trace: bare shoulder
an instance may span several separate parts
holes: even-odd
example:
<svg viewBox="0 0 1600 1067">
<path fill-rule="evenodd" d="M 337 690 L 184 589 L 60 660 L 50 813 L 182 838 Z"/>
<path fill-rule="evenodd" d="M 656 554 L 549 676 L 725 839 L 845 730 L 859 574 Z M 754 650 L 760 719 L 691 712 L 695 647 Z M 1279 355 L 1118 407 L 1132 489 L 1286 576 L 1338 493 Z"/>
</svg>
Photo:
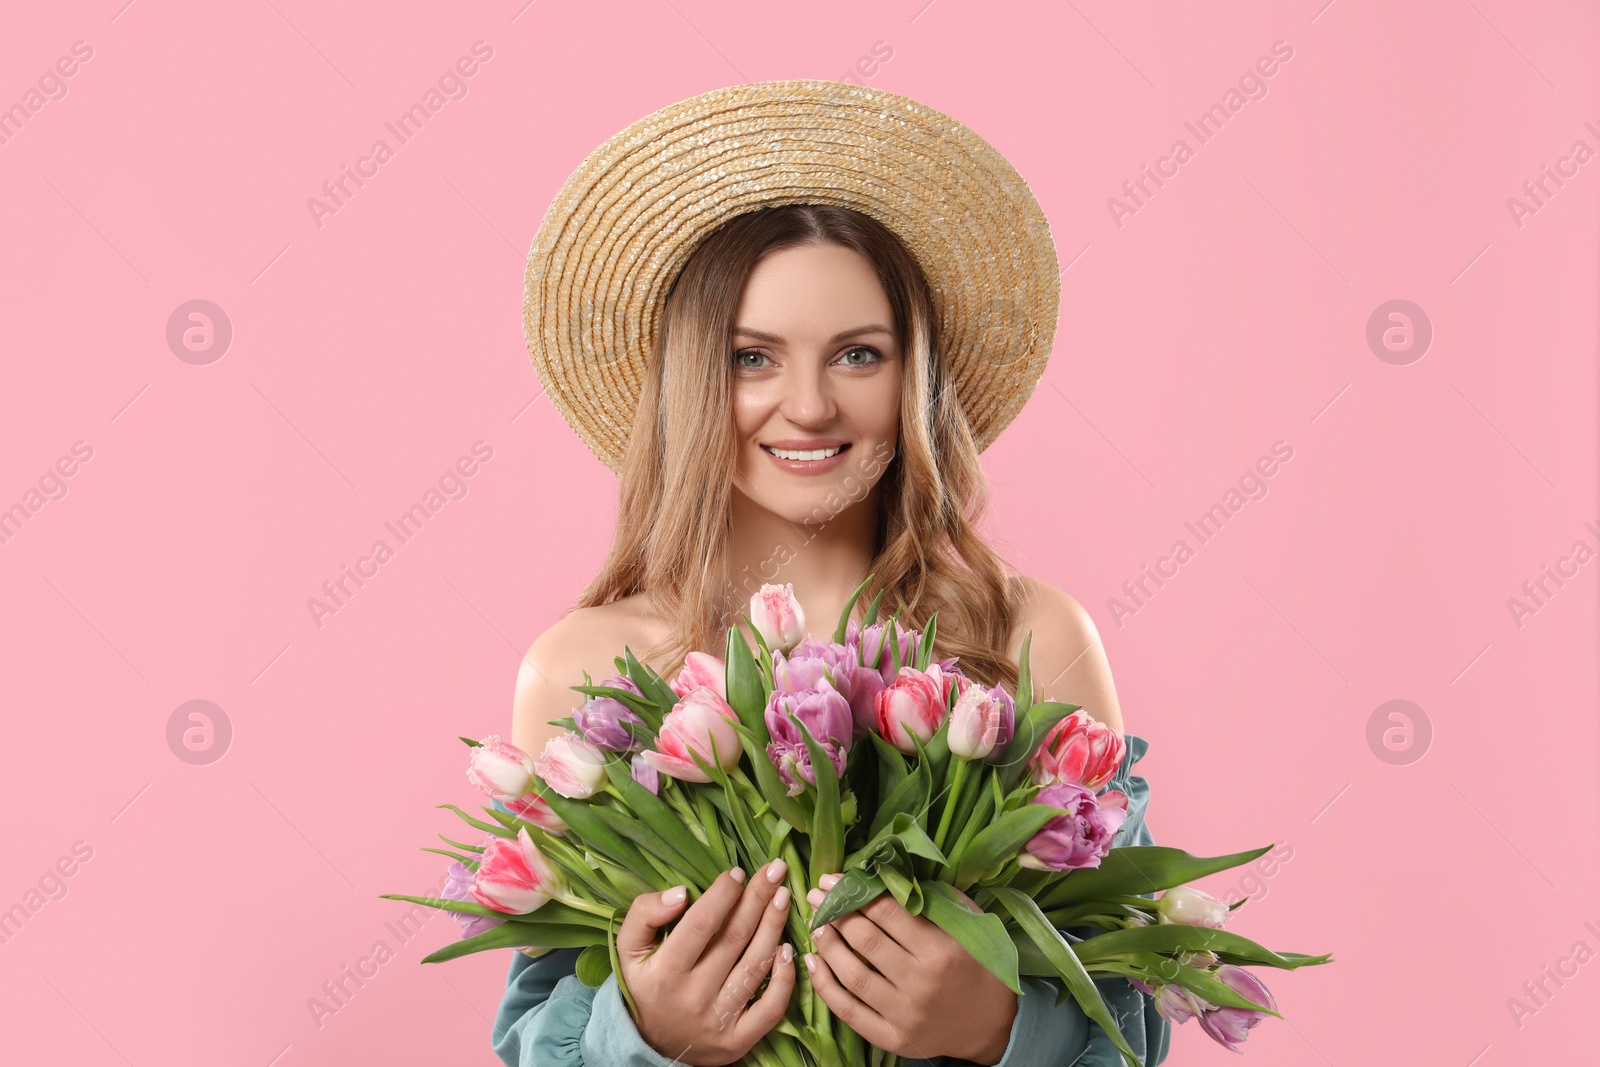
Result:
<svg viewBox="0 0 1600 1067">
<path fill-rule="evenodd" d="M 548 740 L 563 731 L 549 723 L 567 717 L 586 697 L 570 687 L 584 684 L 585 671 L 596 684 L 617 672 L 614 658 L 627 646 L 642 658 L 646 650 L 659 636 L 637 598 L 630 597 L 604 605 L 576 608 L 561 617 L 536 638 L 519 664 L 513 701 L 512 743 L 538 757 Z"/>
<path fill-rule="evenodd" d="M 1079 705 L 1094 718 L 1120 731 L 1125 728 L 1104 647 L 1089 611 L 1068 593 L 1042 580 L 1019 574 L 1015 579 L 1021 595 L 1021 608 L 1009 651 L 1013 658 L 1019 657 L 1023 640 L 1031 633 L 1029 659 L 1036 700 L 1050 700 Z"/>
</svg>

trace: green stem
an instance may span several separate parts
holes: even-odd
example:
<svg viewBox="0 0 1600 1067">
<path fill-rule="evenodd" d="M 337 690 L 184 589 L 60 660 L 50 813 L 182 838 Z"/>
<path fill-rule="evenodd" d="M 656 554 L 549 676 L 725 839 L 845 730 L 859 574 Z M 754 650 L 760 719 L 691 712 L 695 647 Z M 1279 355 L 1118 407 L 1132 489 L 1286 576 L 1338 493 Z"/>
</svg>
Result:
<svg viewBox="0 0 1600 1067">
<path fill-rule="evenodd" d="M 949 792 L 934 839 L 935 846 L 942 850 L 947 833 L 964 787 L 969 761 L 960 757 L 952 757 L 955 761 Z"/>
</svg>

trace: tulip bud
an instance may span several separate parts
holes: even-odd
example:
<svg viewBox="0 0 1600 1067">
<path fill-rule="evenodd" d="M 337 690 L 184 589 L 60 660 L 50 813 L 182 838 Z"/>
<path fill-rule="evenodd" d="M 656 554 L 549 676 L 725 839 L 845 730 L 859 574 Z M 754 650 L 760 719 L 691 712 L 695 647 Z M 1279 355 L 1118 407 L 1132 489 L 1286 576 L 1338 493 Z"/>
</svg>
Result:
<svg viewBox="0 0 1600 1067">
<path fill-rule="evenodd" d="M 1011 697 L 1001 687 L 986 689 L 969 683 L 959 694 L 950 715 L 949 747 L 952 754 L 968 760 L 984 759 L 996 749 L 1003 730 L 1009 739 L 1015 707 Z"/>
<path fill-rule="evenodd" d="M 1266 1013 L 1250 1009 L 1214 1005 L 1190 994 L 1203 1007 L 1199 1017 L 1200 1024 L 1207 1034 L 1231 1051 L 1242 1053 L 1240 1046 L 1247 1037 L 1248 1031 L 1267 1017 Z M 1214 977 L 1250 1001 L 1276 1012 L 1276 1003 L 1269 990 L 1253 973 L 1239 966 L 1224 963 L 1214 973 Z"/>
<path fill-rule="evenodd" d="M 1161 922 L 1208 927 L 1222 930 L 1230 910 L 1228 905 L 1205 892 L 1191 887 L 1179 886 L 1167 890 L 1157 901 L 1156 906 Z"/>
<path fill-rule="evenodd" d="M 607 779 L 604 754 L 575 730 L 549 740 L 535 766 L 536 773 L 556 792 L 571 799 L 586 799 L 602 788 Z"/>
<path fill-rule="evenodd" d="M 656 750 L 644 750 L 639 757 L 657 772 L 682 780 L 705 783 L 711 780 L 695 761 L 692 753 L 708 764 L 715 763 L 728 771 L 737 765 L 742 754 L 742 740 L 733 725 L 738 721 L 737 715 L 724 699 L 708 686 L 700 686 L 683 697 L 664 718 L 656 740 Z"/>
<path fill-rule="evenodd" d="M 464 902 L 473 900 L 472 888 L 475 883 L 475 874 L 460 861 L 450 863 L 447 873 L 447 881 L 439 894 L 442 899 Z M 460 925 L 462 938 L 472 937 L 502 923 L 504 919 L 472 913 L 450 911 Z"/>
<path fill-rule="evenodd" d="M 472 748 L 467 776 L 472 783 L 493 799 L 504 802 L 521 797 L 529 791 L 535 762 L 523 750 L 501 739 L 500 735 L 491 735 Z"/>
<path fill-rule="evenodd" d="M 780 585 L 764 584 L 749 602 L 749 618 L 766 643 L 769 650 L 789 651 L 806 637 L 804 612 L 794 594 L 791 582 Z"/>
<path fill-rule="evenodd" d="M 1033 781 L 1045 786 L 1061 782 L 1073 782 L 1096 791 L 1114 776 L 1124 757 L 1126 746 L 1122 734 L 1092 718 L 1080 708 L 1058 722 L 1048 733 L 1030 762 Z"/>
<path fill-rule="evenodd" d="M 544 858 L 524 827 L 515 839 L 496 837 L 483 853 L 471 892 L 474 899 L 485 906 L 511 914 L 526 914 L 535 911 L 548 901 L 563 894 L 564 886 L 557 870 Z"/>
<path fill-rule="evenodd" d="M 726 699 L 726 665 L 720 658 L 701 651 L 691 651 L 687 655 L 678 676 L 669 684 L 673 691 L 680 698 L 702 685 L 712 688 L 721 698 Z"/>
<path fill-rule="evenodd" d="M 568 829 L 567 825 L 545 800 L 531 792 L 525 796 L 503 802 L 505 809 L 511 814 L 535 825 L 551 834 L 561 835 Z"/>
<path fill-rule="evenodd" d="M 1049 820 L 1026 844 L 1017 861 L 1021 867 L 1056 871 L 1087 867 L 1099 867 L 1127 815 L 1129 798 L 1118 790 L 1108 790 L 1097 797 L 1089 788 L 1075 783 L 1058 783 L 1041 789 L 1032 802 L 1064 809 L 1064 813 Z"/>
<path fill-rule="evenodd" d="M 892 684 L 877 694 L 878 731 L 886 741 L 902 752 L 911 753 L 918 749 L 912 737 L 926 745 L 944 724 L 945 714 L 943 673 L 937 663 L 931 663 L 925 672 L 912 667 L 901 667 Z"/>
</svg>

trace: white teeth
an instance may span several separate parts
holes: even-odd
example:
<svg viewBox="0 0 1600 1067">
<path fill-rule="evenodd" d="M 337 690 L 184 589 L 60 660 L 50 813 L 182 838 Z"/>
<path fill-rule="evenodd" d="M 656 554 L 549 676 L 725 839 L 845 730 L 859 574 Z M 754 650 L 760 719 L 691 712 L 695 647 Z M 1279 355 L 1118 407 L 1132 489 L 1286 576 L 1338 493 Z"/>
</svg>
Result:
<svg viewBox="0 0 1600 1067">
<path fill-rule="evenodd" d="M 803 451 L 785 450 L 768 447 L 769 452 L 780 458 L 795 460 L 821 460 L 832 456 L 838 453 L 842 446 L 837 446 L 830 449 Z"/>
</svg>

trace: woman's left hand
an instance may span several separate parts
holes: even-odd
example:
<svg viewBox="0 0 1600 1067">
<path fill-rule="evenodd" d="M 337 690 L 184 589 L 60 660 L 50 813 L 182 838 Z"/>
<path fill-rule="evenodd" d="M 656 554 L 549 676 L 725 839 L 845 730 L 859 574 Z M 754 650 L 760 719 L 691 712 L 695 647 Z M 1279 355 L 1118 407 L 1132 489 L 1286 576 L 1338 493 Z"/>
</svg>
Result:
<svg viewBox="0 0 1600 1067">
<path fill-rule="evenodd" d="M 818 954 L 805 954 L 813 986 L 833 1014 L 878 1048 L 909 1058 L 953 1057 L 979 1064 L 995 1064 L 1003 1057 L 1017 1010 L 1017 996 L 969 953 L 961 943 L 925 917 L 911 915 L 886 891 L 864 906 L 818 928 L 813 935 Z M 831 873 L 807 896 L 815 908 L 840 876 Z M 961 894 L 975 912 L 982 909 Z"/>
</svg>

